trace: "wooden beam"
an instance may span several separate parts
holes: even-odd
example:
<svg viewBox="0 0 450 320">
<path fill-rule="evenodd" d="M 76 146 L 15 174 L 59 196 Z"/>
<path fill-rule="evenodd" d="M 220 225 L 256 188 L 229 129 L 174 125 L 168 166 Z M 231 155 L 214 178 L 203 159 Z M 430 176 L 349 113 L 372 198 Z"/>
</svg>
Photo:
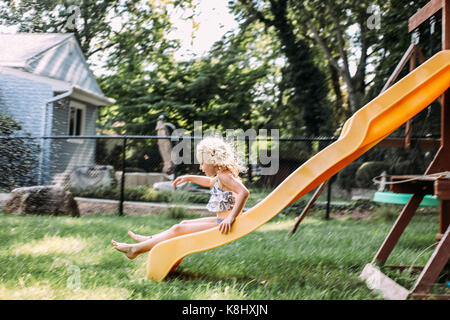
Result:
<svg viewBox="0 0 450 320">
<path fill-rule="evenodd" d="M 442 96 L 441 103 L 442 101 L 441 130 L 442 144 L 444 148 L 448 151 L 450 147 L 450 90 L 448 89 Z M 446 50 L 450 49 L 450 0 L 443 0 L 443 5 L 442 30 L 442 49 Z"/>
<path fill-rule="evenodd" d="M 410 295 L 410 296 L 415 299 L 419 299 L 436 300 L 450 300 L 450 295 L 440 294 L 414 294 L 414 293 Z"/>
<path fill-rule="evenodd" d="M 440 200 L 450 200 L 450 180 L 446 179 L 439 179 L 434 182 L 434 193 L 438 198 Z"/>
<path fill-rule="evenodd" d="M 439 149 L 440 145 L 440 139 L 425 138 L 421 139 L 412 138 L 410 142 L 414 144 L 417 143 L 420 148 L 423 149 Z M 383 140 L 376 146 L 381 147 L 390 148 L 388 147 L 396 148 L 400 148 L 404 147 L 404 138 L 387 138 Z"/>
<path fill-rule="evenodd" d="M 441 201 L 440 211 L 441 209 L 440 218 L 440 232 L 437 236 L 436 238 L 438 241 L 443 238 L 442 237 L 445 231 L 450 225 L 450 201 L 448 200 Z"/>
<path fill-rule="evenodd" d="M 404 54 L 399 63 L 385 84 L 380 93 L 380 94 L 387 90 L 394 82 L 399 75 L 409 59 L 414 52 L 415 50 L 415 44 L 411 43 L 407 50 Z"/>
<path fill-rule="evenodd" d="M 434 193 L 433 183 L 430 181 L 410 181 L 412 182 L 408 182 L 396 184 L 392 184 L 391 187 L 391 191 L 395 193 L 408 194 L 419 193 L 423 195 L 433 195 Z"/>
<path fill-rule="evenodd" d="M 390 254 L 394 248 L 403 232 L 409 223 L 424 197 L 424 195 L 418 194 L 414 194 L 410 199 L 407 204 L 403 209 L 380 248 L 376 254 L 372 262 L 373 263 L 379 262 L 380 264 L 384 265 Z"/>
<path fill-rule="evenodd" d="M 325 187 L 329 182 L 328 180 L 327 180 L 318 187 L 315 192 L 313 196 L 305 207 L 302 212 L 297 219 L 297 220 L 290 232 L 291 235 L 294 234 L 298 226 L 305 217 L 316 201 L 317 199 L 323 191 Z"/>
<path fill-rule="evenodd" d="M 413 31 L 423 23 L 426 21 L 443 7 L 443 3 L 448 0 L 431 0 L 430 2 L 421 9 L 409 19 L 409 23 L 408 32 L 410 33 Z"/>
<path fill-rule="evenodd" d="M 448 228 L 445 233 L 422 272 L 417 280 L 412 293 L 417 294 L 427 294 L 438 277 L 440 273 L 448 262 L 450 257 L 450 228 Z"/>
<path fill-rule="evenodd" d="M 450 167 L 450 93 L 450 88 L 442 96 L 441 103 L 442 115 L 441 142 L 443 151 L 446 155 L 445 159 L 447 171 Z M 443 7 L 442 18 L 442 50 L 450 50 L 450 0 L 442 0 Z M 437 240 L 441 238 L 443 233 L 446 231 L 450 224 L 450 201 L 446 200 L 442 200 L 440 207 L 440 232 L 437 236 Z"/>
<path fill-rule="evenodd" d="M 442 28 L 442 48 L 443 50 L 450 49 L 450 0 L 443 0 L 443 7 Z"/>
</svg>

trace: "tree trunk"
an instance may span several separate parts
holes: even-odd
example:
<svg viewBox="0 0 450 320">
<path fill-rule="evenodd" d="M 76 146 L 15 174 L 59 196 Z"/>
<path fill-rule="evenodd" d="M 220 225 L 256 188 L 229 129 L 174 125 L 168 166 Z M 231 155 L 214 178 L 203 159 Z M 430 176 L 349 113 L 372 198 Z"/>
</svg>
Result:
<svg viewBox="0 0 450 320">
<path fill-rule="evenodd" d="M 331 79 L 332 88 L 335 94 L 336 98 L 336 100 L 334 104 L 334 111 L 337 116 L 339 121 L 343 120 L 345 119 L 340 119 L 345 116 L 345 112 L 343 109 L 343 104 L 344 104 L 341 87 L 340 83 L 340 79 L 338 70 L 331 64 L 330 64 L 328 65 Z"/>
<path fill-rule="evenodd" d="M 357 74 L 351 78 L 350 83 L 350 87 L 348 88 L 349 100 L 350 103 L 349 108 L 350 106 L 349 111 L 353 114 L 357 111 L 362 107 L 361 102 L 362 104 L 362 100 L 365 95 L 365 89 L 364 74 Z"/>
</svg>

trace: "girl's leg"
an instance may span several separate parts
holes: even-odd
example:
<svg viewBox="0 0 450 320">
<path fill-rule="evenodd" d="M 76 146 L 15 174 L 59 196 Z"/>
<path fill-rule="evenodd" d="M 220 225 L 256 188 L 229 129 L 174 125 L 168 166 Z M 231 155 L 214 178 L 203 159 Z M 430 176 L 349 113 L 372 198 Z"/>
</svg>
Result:
<svg viewBox="0 0 450 320">
<path fill-rule="evenodd" d="M 121 252 L 125 253 L 128 258 L 133 259 L 137 257 L 138 255 L 149 251 L 157 244 L 163 241 L 179 236 L 183 235 L 197 232 L 209 229 L 217 226 L 217 223 L 214 217 L 213 221 L 210 219 L 204 222 L 190 223 L 180 223 L 173 226 L 169 229 L 156 235 L 149 239 L 136 244 L 119 243 L 113 240 L 112 241 L 114 248 Z"/>
<path fill-rule="evenodd" d="M 179 222 L 182 224 L 187 224 L 208 222 L 215 222 L 217 218 L 213 217 L 205 217 L 207 218 L 202 218 L 186 220 Z M 133 239 L 136 241 L 141 242 L 145 241 L 153 237 L 160 235 L 160 234 L 155 235 L 151 236 L 147 236 L 136 234 L 131 231 L 128 231 L 128 235 Z"/>
</svg>

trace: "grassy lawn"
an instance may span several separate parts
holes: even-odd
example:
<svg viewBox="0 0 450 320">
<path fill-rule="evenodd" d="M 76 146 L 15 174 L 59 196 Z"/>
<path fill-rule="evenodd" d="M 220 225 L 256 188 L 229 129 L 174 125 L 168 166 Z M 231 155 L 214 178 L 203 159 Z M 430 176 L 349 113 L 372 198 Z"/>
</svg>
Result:
<svg viewBox="0 0 450 320">
<path fill-rule="evenodd" d="M 313 216 L 305 219 L 293 237 L 287 234 L 296 217 L 279 215 L 258 230 L 228 245 L 186 257 L 175 272 L 159 283 L 145 279 L 147 254 L 131 261 L 111 247 L 111 239 L 130 243 L 127 231 L 132 230 L 138 233 L 151 234 L 160 232 L 180 220 L 165 216 L 132 217 L 98 216 L 77 218 L 33 216 L 13 216 L 1 214 L 0 241 L 2 248 L 0 252 L 0 298 L 5 299 L 382 299 L 379 295 L 370 291 L 358 278 L 365 264 L 370 262 L 390 229 L 393 221 L 379 220 L 360 221 L 349 219 L 333 219 L 326 221 L 322 219 L 323 213 L 319 212 Z M 433 242 L 438 229 L 438 215 L 434 213 L 418 213 L 395 248 L 388 263 L 408 265 L 415 260 L 419 253 Z M 433 251 L 429 250 L 416 261 L 416 265 L 424 265 Z"/>
</svg>

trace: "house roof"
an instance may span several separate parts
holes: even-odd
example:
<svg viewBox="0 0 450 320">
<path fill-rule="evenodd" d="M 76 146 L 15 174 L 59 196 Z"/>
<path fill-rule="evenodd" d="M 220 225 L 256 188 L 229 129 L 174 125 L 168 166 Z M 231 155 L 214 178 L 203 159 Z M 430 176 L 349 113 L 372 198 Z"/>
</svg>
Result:
<svg viewBox="0 0 450 320">
<path fill-rule="evenodd" d="M 0 50 L 0 65 L 21 67 L 25 65 L 28 60 L 56 46 L 71 37 L 74 34 L 70 33 L 65 34 L 59 33 L 24 33 L 4 34 L 0 33 L 0 43 L 7 47 Z"/>
<path fill-rule="evenodd" d="M 73 83 L 45 75 L 28 71 L 29 61 L 60 45 L 69 39 L 73 37 L 73 33 L 22 33 L 4 34 L 0 33 L 0 42 L 3 46 L 0 52 L 0 73 L 8 74 L 33 81 L 49 84 L 55 93 L 67 92 L 72 91 L 71 96 L 75 98 L 83 100 L 97 106 L 108 105 L 115 103 L 114 99 L 104 96 L 99 88 L 99 92 L 94 92 L 89 89 Z M 83 58 L 83 63 L 97 86 L 89 67 Z"/>
<path fill-rule="evenodd" d="M 7 74 L 19 78 L 25 79 L 50 85 L 52 89 L 55 93 L 62 93 L 72 91 L 71 96 L 80 100 L 85 101 L 97 106 L 110 105 L 115 103 L 115 99 L 109 98 L 104 96 L 72 84 L 68 82 L 47 77 L 20 70 L 15 68 L 8 67 L 4 67 L 0 66 L 0 74 Z"/>
</svg>

